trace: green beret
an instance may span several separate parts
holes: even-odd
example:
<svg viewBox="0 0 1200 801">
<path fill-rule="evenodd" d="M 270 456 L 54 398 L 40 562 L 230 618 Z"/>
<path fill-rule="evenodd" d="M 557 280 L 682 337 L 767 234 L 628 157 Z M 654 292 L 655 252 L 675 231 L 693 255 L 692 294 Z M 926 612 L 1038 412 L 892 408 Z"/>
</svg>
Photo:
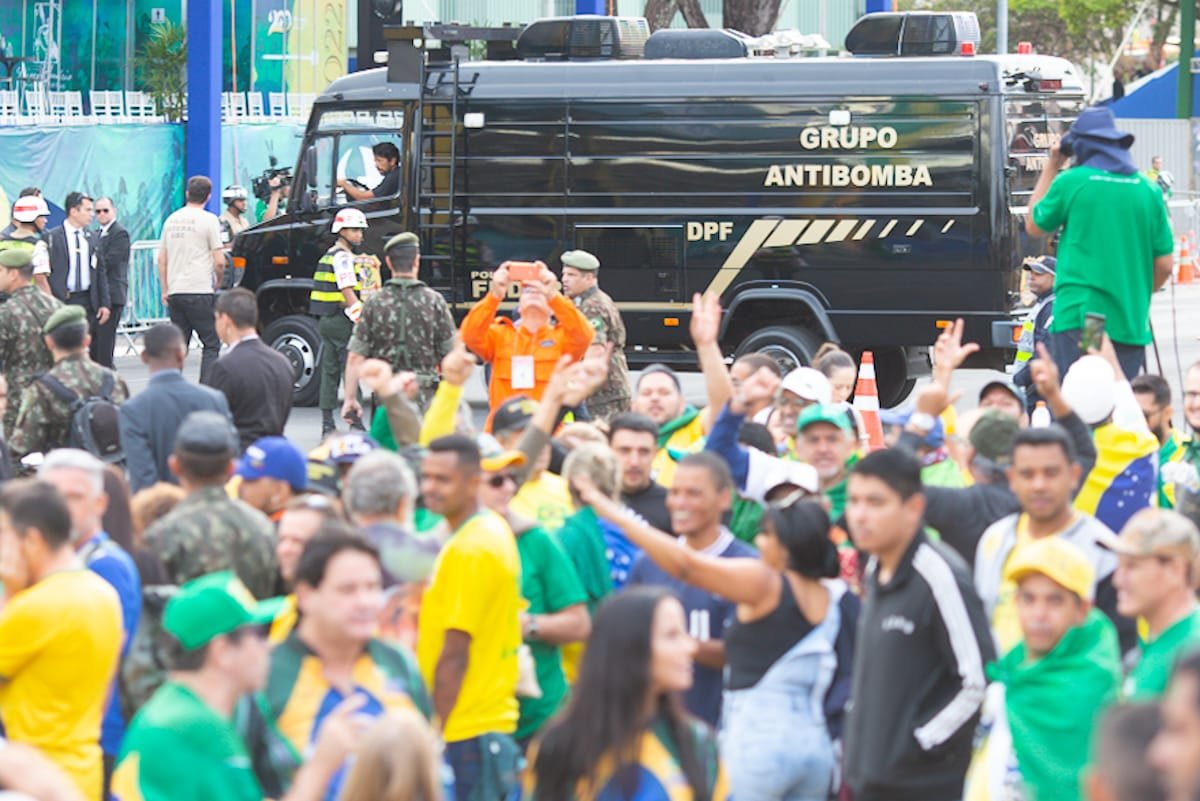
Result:
<svg viewBox="0 0 1200 801">
<path fill-rule="evenodd" d="M 563 267 L 570 267 L 581 271 L 590 272 L 594 272 L 598 270 L 600 266 L 599 260 L 592 254 L 586 251 L 580 250 L 573 250 L 562 253 L 561 260 Z"/>
<path fill-rule="evenodd" d="M 0 267 L 11 269 L 24 269 L 31 265 L 34 252 L 33 246 L 17 245 L 10 243 L 6 243 L 7 247 L 0 249 Z"/>
<path fill-rule="evenodd" d="M 59 328 L 70 325 L 87 323 L 86 311 L 82 306 L 74 305 L 63 305 L 50 315 L 42 329 L 43 333 L 49 335 Z"/>
<path fill-rule="evenodd" d="M 408 232 L 402 232 L 392 237 L 386 242 L 384 250 L 389 251 L 394 248 L 407 247 L 419 248 L 420 241 L 416 234 Z"/>
</svg>

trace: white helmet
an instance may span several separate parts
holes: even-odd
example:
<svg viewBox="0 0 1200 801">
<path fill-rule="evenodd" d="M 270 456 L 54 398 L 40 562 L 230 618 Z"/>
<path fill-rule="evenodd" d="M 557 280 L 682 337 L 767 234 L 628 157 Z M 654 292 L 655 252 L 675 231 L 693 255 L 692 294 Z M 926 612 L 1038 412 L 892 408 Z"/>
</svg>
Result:
<svg viewBox="0 0 1200 801">
<path fill-rule="evenodd" d="M 230 185 L 225 188 L 222 193 L 222 199 L 224 203 L 229 204 L 238 200 L 248 200 L 248 195 L 247 190 L 242 185 Z"/>
<path fill-rule="evenodd" d="M 12 216 L 16 221 L 24 223 L 31 223 L 43 216 L 49 216 L 50 212 L 44 199 L 39 196 L 27 196 L 18 199 L 14 204 Z"/>
<path fill-rule="evenodd" d="M 350 208 L 346 208 L 337 212 L 332 225 L 332 233 L 339 233 L 342 229 L 350 228 L 367 229 L 368 225 L 367 220 L 363 212 L 357 209 Z"/>
</svg>

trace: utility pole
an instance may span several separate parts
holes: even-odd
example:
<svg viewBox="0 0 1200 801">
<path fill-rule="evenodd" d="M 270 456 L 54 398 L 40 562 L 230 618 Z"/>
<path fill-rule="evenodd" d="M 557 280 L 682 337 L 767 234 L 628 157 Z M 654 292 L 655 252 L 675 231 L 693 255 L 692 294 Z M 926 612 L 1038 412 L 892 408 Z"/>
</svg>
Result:
<svg viewBox="0 0 1200 801">
<path fill-rule="evenodd" d="M 1004 54 L 1008 52 L 1008 0 L 997 0 L 996 9 L 996 28 L 997 34 L 996 49 L 998 54 Z"/>
<path fill-rule="evenodd" d="M 1178 87 L 1176 116 L 1180 119 L 1191 119 L 1192 113 L 1193 75 L 1191 71 L 1191 64 L 1195 49 L 1196 15 L 1196 0 L 1180 0 L 1180 47 L 1178 71 Z"/>
</svg>

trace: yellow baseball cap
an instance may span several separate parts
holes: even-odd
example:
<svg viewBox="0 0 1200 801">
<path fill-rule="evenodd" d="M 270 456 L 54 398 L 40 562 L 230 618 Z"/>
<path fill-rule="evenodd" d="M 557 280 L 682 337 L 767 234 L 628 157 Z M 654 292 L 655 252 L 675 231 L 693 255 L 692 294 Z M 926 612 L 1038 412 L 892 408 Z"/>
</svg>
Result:
<svg viewBox="0 0 1200 801">
<path fill-rule="evenodd" d="M 1044 575 L 1089 603 L 1093 600 L 1095 577 L 1094 569 L 1083 552 L 1076 546 L 1057 536 L 1050 536 L 1021 547 L 1006 565 L 1004 576 L 1006 580 L 1017 582 L 1032 574 Z"/>
</svg>

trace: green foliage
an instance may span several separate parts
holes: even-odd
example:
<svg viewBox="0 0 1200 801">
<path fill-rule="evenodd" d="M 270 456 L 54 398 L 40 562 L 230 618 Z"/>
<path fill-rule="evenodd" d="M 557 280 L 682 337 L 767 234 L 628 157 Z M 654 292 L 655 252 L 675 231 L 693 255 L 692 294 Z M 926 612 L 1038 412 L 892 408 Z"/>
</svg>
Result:
<svg viewBox="0 0 1200 801">
<path fill-rule="evenodd" d="M 1063 57 L 1086 69 L 1096 62 L 1109 62 L 1136 10 L 1137 3 L 1132 0 L 1009 0 L 1009 49 L 1015 51 L 1018 42 L 1031 41 L 1037 52 Z M 979 16 L 983 37 L 981 52 L 992 52 L 995 48 L 995 0 L 899 0 L 900 10 L 916 9 L 973 11 Z"/>
<path fill-rule="evenodd" d="M 170 121 L 181 120 L 185 103 L 187 52 L 186 30 L 181 26 L 168 21 L 153 25 L 149 36 L 135 60 L 139 80 L 155 100 L 159 112 Z"/>
</svg>

